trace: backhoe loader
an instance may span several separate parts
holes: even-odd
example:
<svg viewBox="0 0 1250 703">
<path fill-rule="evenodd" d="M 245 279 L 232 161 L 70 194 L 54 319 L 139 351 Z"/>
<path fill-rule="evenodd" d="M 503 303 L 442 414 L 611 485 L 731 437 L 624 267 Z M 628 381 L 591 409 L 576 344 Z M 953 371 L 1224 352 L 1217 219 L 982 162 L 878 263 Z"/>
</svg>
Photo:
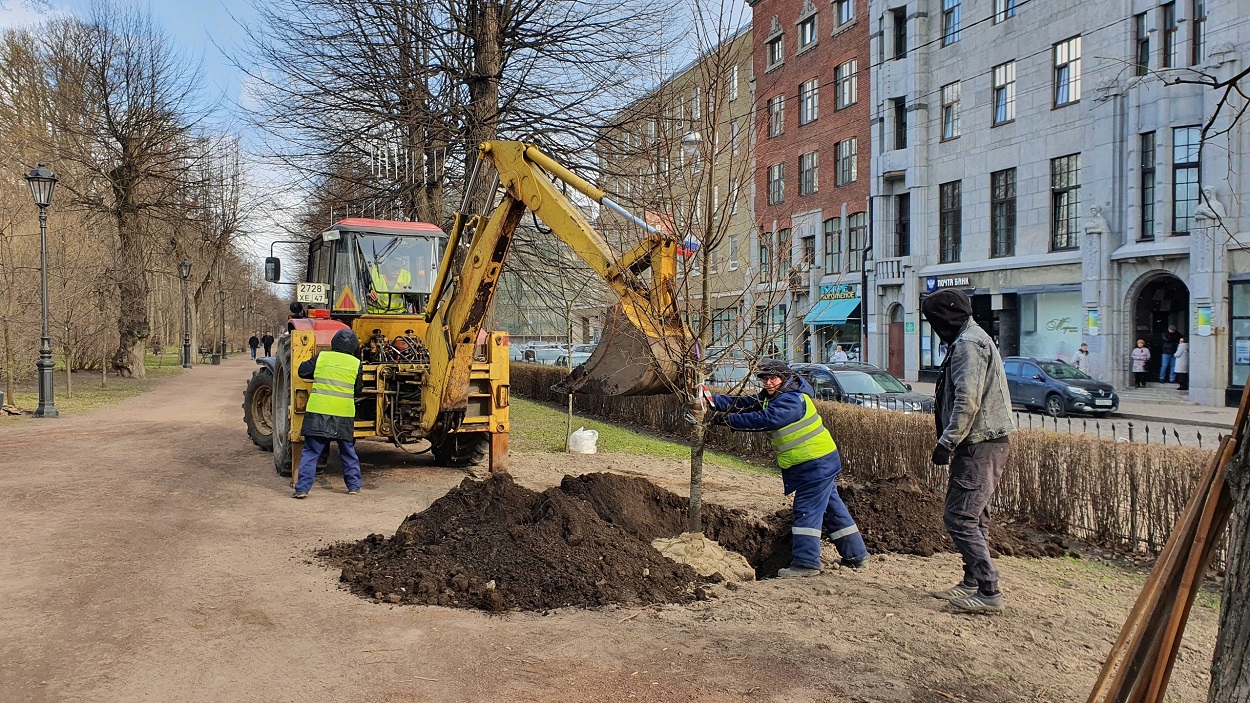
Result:
<svg viewBox="0 0 1250 703">
<path fill-rule="evenodd" d="M 676 306 L 677 240 L 644 224 L 592 185 L 528 143 L 505 141 L 484 142 L 449 234 L 433 224 L 352 218 L 340 221 L 309 242 L 306 274 L 296 286 L 305 303 L 289 321 L 272 357 L 262 358 L 244 393 L 244 419 L 253 443 L 273 452 L 275 471 L 287 477 L 299 460 L 302 421 L 312 383 L 296 374 L 300 364 L 328 346 L 336 331 L 351 327 L 361 341 L 360 355 L 365 389 L 356 400 L 355 437 L 381 438 L 401 447 L 426 442 L 438 465 L 460 466 L 488 461 L 491 472 L 506 471 L 509 424 L 509 333 L 483 328 L 518 225 L 530 210 L 606 282 L 620 301 L 610 312 L 595 353 L 560 385 L 567 392 L 603 395 L 654 395 L 694 386 L 682 376 L 693 338 Z M 565 186 L 631 221 L 644 232 L 641 242 L 618 257 L 563 192 Z M 274 256 L 266 259 L 266 280 L 280 283 L 281 261 Z M 470 212 L 479 199 L 487 212 Z"/>
</svg>

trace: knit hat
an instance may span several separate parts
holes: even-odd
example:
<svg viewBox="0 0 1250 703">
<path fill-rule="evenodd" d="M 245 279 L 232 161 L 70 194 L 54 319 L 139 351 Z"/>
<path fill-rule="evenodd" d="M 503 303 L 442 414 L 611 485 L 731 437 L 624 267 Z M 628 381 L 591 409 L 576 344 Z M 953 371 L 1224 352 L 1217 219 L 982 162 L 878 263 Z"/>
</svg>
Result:
<svg viewBox="0 0 1250 703">
<path fill-rule="evenodd" d="M 776 376 L 784 379 L 794 374 L 786 362 L 778 360 L 764 360 L 757 365 L 756 372 L 756 376 Z"/>
<path fill-rule="evenodd" d="M 964 325 L 972 315 L 972 306 L 969 298 L 963 291 L 956 289 L 943 289 L 924 299 L 922 306 L 922 313 L 938 336 L 948 343 L 953 343 Z"/>
</svg>

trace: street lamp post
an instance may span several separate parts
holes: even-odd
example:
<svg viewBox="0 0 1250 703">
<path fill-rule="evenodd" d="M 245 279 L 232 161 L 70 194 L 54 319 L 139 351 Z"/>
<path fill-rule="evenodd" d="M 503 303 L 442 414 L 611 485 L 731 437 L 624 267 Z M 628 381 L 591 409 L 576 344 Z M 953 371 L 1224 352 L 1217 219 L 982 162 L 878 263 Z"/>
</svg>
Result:
<svg viewBox="0 0 1250 703">
<path fill-rule="evenodd" d="M 178 265 L 179 273 L 181 278 L 184 297 L 183 354 L 182 352 L 183 359 L 182 368 L 191 368 L 190 314 L 189 313 L 188 282 L 192 264 L 188 261 L 183 261 Z"/>
<path fill-rule="evenodd" d="M 220 352 L 220 358 L 224 361 L 227 357 L 226 317 L 226 305 L 227 294 L 223 287 L 222 289 L 219 289 L 220 307 L 220 313 L 221 317 L 220 322 L 221 331 Z"/>
<path fill-rule="evenodd" d="M 52 358 L 48 322 L 48 281 L 46 232 L 47 218 L 46 211 L 50 205 L 57 178 L 42 162 L 26 176 L 34 200 L 39 209 L 40 239 L 41 305 L 42 303 L 40 348 L 37 362 L 39 402 L 34 416 L 45 418 L 56 418 L 59 414 L 54 401 L 53 371 L 54 365 Z"/>
</svg>

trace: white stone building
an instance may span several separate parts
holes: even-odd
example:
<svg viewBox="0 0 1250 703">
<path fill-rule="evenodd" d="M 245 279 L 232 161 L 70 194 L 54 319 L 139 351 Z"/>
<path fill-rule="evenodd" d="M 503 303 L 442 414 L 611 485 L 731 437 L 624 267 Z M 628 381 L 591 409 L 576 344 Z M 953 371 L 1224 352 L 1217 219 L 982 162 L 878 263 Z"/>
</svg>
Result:
<svg viewBox="0 0 1250 703">
<path fill-rule="evenodd" d="M 1121 388 L 1129 386 L 1129 351 L 1138 337 L 1152 345 L 1157 370 L 1161 333 L 1174 324 L 1190 342 L 1190 399 L 1218 405 L 1238 395 L 1250 372 L 1250 163 L 1250 113 L 1230 124 L 1245 102 L 1235 96 L 1213 120 L 1225 91 L 1175 80 L 1230 79 L 1250 63 L 1250 0 L 1207 0 L 1088 2 L 1064 0 L 871 0 L 874 120 L 872 147 L 873 265 L 870 281 L 868 358 L 911 380 L 932 377 L 945 351 L 918 312 L 921 299 L 939 287 L 958 286 L 972 294 L 976 320 L 999 340 L 1002 353 L 1069 360 L 1082 341 L 1091 348 L 1094 373 Z"/>
</svg>

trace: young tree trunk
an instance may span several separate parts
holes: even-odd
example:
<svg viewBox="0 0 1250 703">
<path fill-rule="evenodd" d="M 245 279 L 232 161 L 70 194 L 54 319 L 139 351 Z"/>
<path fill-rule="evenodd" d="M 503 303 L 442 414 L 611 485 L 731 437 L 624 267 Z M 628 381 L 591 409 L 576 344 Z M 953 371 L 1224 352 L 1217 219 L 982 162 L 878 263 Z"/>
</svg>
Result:
<svg viewBox="0 0 1250 703">
<path fill-rule="evenodd" d="M 4 318 L 3 324 L 4 330 L 4 347 L 5 389 L 6 403 L 10 404 L 14 404 L 15 400 L 15 379 L 13 345 L 10 332 L 10 324 L 7 318 Z"/>
<path fill-rule="evenodd" d="M 1226 468 L 1226 476 L 1233 504 L 1225 579 L 1222 593 L 1220 626 L 1211 672 L 1211 685 L 1207 703 L 1241 703 L 1250 699 L 1250 451 L 1238 450 Z"/>
<path fill-rule="evenodd" d="M 690 493 L 687 532 L 702 533 L 702 498 L 703 462 L 706 439 L 706 424 L 697 422 L 694 427 L 694 436 L 692 440 L 692 446 L 690 468 Z"/>
</svg>

